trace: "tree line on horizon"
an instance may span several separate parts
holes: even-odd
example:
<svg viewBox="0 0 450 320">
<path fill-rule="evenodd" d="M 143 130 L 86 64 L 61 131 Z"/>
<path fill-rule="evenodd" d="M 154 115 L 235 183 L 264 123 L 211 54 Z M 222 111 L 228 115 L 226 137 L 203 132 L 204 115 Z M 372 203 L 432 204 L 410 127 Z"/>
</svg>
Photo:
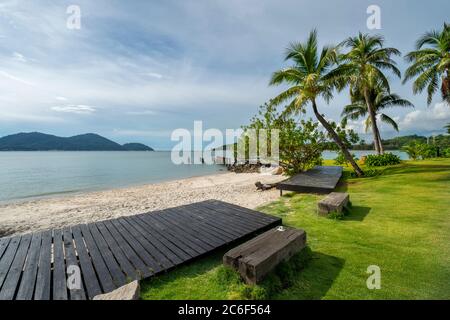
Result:
<svg viewBox="0 0 450 320">
<path fill-rule="evenodd" d="M 384 46 L 385 40 L 381 35 L 360 34 L 346 39 L 337 45 L 318 47 L 317 30 L 312 30 L 305 42 L 291 43 L 286 50 L 285 61 L 293 62 L 291 66 L 274 72 L 269 85 L 288 85 L 288 88 L 270 101 L 268 105 L 275 106 L 286 104 L 281 115 L 285 117 L 302 113 L 310 105 L 317 120 L 321 124 L 342 154 L 358 176 L 363 176 L 364 172 L 359 166 L 350 152 L 343 132 L 348 119 L 356 120 L 365 117 L 366 130 L 372 131 L 374 149 L 380 155 L 385 153 L 378 124 L 379 120 L 390 125 L 398 131 L 398 124 L 383 111 L 390 107 L 414 107 L 412 103 L 391 91 L 388 73 L 402 79 L 402 74 L 393 58 L 402 55 L 398 49 Z M 426 91 L 428 107 L 439 90 L 442 100 L 450 105 L 450 25 L 445 22 L 442 30 L 434 30 L 426 33 L 417 40 L 414 50 L 404 56 L 409 65 L 403 77 L 403 84 L 411 80 L 414 95 Z M 334 92 L 340 92 L 348 88 L 351 103 L 343 108 L 341 128 L 326 119 L 325 115 L 319 111 L 318 100 L 322 99 L 328 104 L 333 98 Z"/>
</svg>

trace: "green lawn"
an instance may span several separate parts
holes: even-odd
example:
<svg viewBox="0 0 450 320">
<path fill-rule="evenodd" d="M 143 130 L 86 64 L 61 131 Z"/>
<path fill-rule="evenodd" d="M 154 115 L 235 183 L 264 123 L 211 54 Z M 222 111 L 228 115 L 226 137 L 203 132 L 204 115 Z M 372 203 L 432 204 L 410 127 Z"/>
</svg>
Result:
<svg viewBox="0 0 450 320">
<path fill-rule="evenodd" d="M 333 220 L 316 216 L 316 203 L 322 196 L 298 194 L 288 194 L 278 201 L 259 209 L 265 212 L 282 217 L 284 224 L 306 230 L 313 257 L 303 270 L 295 272 L 290 286 L 272 293 L 267 297 L 273 299 L 450 299 L 450 159 L 406 162 L 401 165 L 384 169 L 382 175 L 370 178 L 346 180 L 339 188 L 350 193 L 353 206 L 351 213 L 342 220 Z M 143 283 L 142 288 L 142 299 L 229 299 L 245 297 L 247 287 L 241 283 L 234 273 L 227 271 L 221 264 L 222 251 L 212 256 L 195 262 Z M 378 265 L 381 269 L 381 290 L 368 290 L 366 284 L 368 265 Z"/>
</svg>

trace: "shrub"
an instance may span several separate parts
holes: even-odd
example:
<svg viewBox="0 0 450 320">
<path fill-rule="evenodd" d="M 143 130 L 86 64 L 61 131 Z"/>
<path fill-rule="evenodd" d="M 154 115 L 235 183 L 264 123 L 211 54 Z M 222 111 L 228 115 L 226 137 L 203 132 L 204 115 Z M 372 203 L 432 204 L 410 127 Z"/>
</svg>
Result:
<svg viewBox="0 0 450 320">
<path fill-rule="evenodd" d="M 442 150 L 442 156 L 448 158 L 450 158 L 450 148 L 445 148 L 447 149 Z"/>
<path fill-rule="evenodd" d="M 334 159 L 334 163 L 337 165 L 348 165 L 349 163 L 345 157 L 342 151 L 338 151 L 337 157 Z M 357 161 L 359 160 L 356 156 L 355 154 L 351 154 L 351 155 L 355 161 Z"/>
<path fill-rule="evenodd" d="M 386 154 L 376 155 L 368 155 L 366 158 L 365 164 L 370 167 L 376 167 L 392 165 L 396 165 L 401 163 L 401 161 L 400 157 L 391 153 L 384 153 Z"/>
</svg>

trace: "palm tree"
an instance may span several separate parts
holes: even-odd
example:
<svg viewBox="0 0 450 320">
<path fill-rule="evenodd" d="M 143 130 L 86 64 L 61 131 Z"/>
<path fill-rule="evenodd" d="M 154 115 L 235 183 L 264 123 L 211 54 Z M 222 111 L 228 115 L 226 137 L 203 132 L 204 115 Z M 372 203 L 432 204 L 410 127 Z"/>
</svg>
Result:
<svg viewBox="0 0 450 320">
<path fill-rule="evenodd" d="M 393 93 L 389 93 L 379 87 L 370 91 L 370 98 L 375 111 L 375 118 L 379 117 L 381 121 L 393 127 L 397 131 L 399 131 L 398 124 L 390 117 L 384 113 L 380 112 L 385 109 L 397 106 L 404 107 L 415 107 L 410 101 L 403 99 L 398 95 Z M 345 106 L 342 115 L 344 121 L 350 120 L 358 120 L 359 118 L 366 117 L 368 113 L 367 105 L 363 96 L 356 92 L 352 97 L 352 104 Z M 367 116 L 365 123 L 365 131 L 367 132 L 372 125 L 371 118 Z M 384 148 L 381 143 L 380 147 L 382 153 Z M 382 142 L 379 135 L 379 141 Z"/>
<path fill-rule="evenodd" d="M 396 66 L 396 62 L 392 60 L 391 56 L 400 55 L 400 53 L 396 48 L 384 48 L 384 37 L 377 35 L 372 35 L 359 33 L 357 37 L 351 37 L 342 42 L 339 46 L 349 48 L 349 52 L 339 56 L 340 66 L 329 76 L 340 78 L 335 81 L 341 82 L 341 89 L 350 84 L 351 95 L 357 93 L 364 97 L 367 108 L 373 134 L 375 148 L 378 154 L 382 154 L 382 148 L 379 130 L 377 125 L 376 116 L 376 110 L 370 97 L 370 93 L 375 87 L 379 87 L 386 92 L 390 94 L 390 87 L 388 79 L 383 71 L 387 70 L 392 72 L 400 78 L 401 74 L 399 70 Z"/>
<path fill-rule="evenodd" d="M 450 134 L 450 123 L 449 123 L 444 127 L 447 129 L 447 133 Z"/>
<path fill-rule="evenodd" d="M 334 46 L 326 46 L 319 52 L 317 41 L 317 32 L 313 29 L 305 43 L 291 43 L 287 50 L 285 60 L 289 60 L 293 62 L 293 66 L 274 72 L 269 85 L 276 85 L 285 84 L 290 85 L 288 89 L 280 94 L 271 101 L 272 104 L 279 105 L 289 100 L 289 103 L 284 112 L 286 114 L 298 113 L 303 112 L 308 104 L 310 103 L 317 119 L 327 131 L 329 135 L 336 143 L 343 153 L 346 159 L 352 166 L 358 176 L 362 176 L 364 174 L 353 158 L 345 144 L 330 124 L 318 110 L 317 103 L 317 99 L 321 97 L 328 102 L 333 98 L 333 91 L 337 84 L 332 81 L 326 80 L 327 75 L 330 70 L 336 61 L 336 51 Z"/>
<path fill-rule="evenodd" d="M 434 30 L 426 33 L 416 42 L 416 51 L 409 52 L 406 56 L 406 60 L 412 64 L 406 71 L 403 83 L 405 83 L 412 78 L 417 77 L 413 84 L 413 90 L 414 94 L 420 93 L 426 89 L 427 93 L 427 104 L 431 104 L 433 96 L 440 86 L 443 100 L 450 104 L 450 25 L 445 23 L 442 31 L 438 31 Z"/>
</svg>

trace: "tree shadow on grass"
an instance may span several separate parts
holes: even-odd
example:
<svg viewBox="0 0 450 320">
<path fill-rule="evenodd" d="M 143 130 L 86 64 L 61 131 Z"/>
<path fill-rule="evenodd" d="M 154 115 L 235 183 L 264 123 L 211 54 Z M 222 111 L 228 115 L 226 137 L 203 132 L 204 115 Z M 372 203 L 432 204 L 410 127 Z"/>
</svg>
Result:
<svg viewBox="0 0 450 320">
<path fill-rule="evenodd" d="M 371 208 L 370 207 L 358 206 L 352 206 L 348 211 L 345 216 L 343 220 L 344 221 L 363 221 L 367 215 L 368 215 L 371 210 Z"/>
<path fill-rule="evenodd" d="M 332 256 L 318 252 L 313 252 L 312 257 L 304 269 L 298 271 L 294 285 L 281 291 L 280 293 L 273 296 L 274 299 L 307 300 L 319 300 L 324 298 L 343 268 L 345 263 L 344 259 L 338 257 Z"/>
</svg>

